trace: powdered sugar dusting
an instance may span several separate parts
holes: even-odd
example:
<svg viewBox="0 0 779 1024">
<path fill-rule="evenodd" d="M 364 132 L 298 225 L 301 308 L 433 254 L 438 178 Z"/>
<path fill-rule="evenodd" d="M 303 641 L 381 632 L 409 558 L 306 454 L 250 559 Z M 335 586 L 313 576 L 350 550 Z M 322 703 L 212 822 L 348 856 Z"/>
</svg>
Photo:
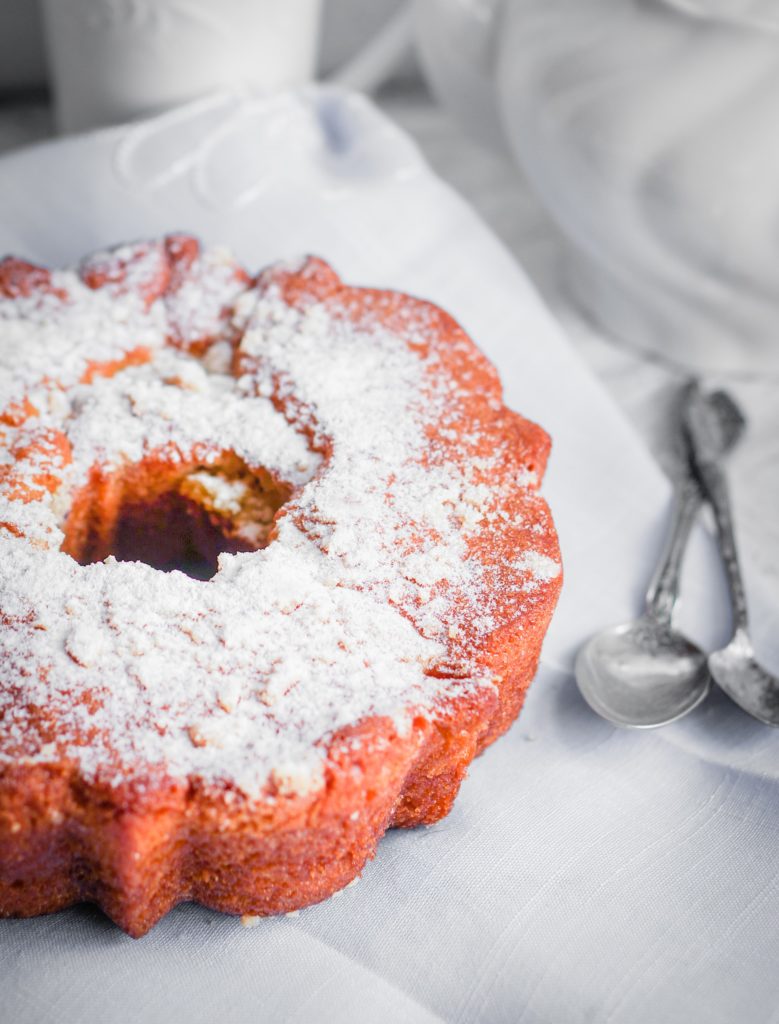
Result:
<svg viewBox="0 0 779 1024">
<path fill-rule="evenodd" d="M 526 550 L 514 561 L 514 568 L 519 572 L 528 573 L 530 577 L 524 589 L 529 590 L 535 589 L 541 584 L 558 578 L 562 570 L 559 562 L 540 551 L 532 550 Z"/>
<path fill-rule="evenodd" d="M 329 302 L 288 300 L 283 289 L 284 267 L 252 284 L 224 252 L 194 253 L 185 238 L 160 244 L 94 259 L 81 271 L 52 274 L 52 290 L 0 296 L 0 409 L 24 410 L 4 420 L 0 478 L 0 552 L 3 629 L 0 669 L 1 760 L 73 759 L 84 774 L 117 781 L 152 770 L 236 785 L 250 795 L 308 791 L 320 786 L 327 743 L 334 733 L 371 715 L 389 716 L 402 731 L 416 711 L 432 708 L 441 695 L 492 685 L 490 675 L 469 660 L 468 641 L 501 625 L 500 601 L 510 592 L 515 602 L 559 576 L 558 562 L 538 549 L 492 564 L 474 547 L 486 530 L 507 530 L 506 500 L 534 485 L 532 467 L 505 468 L 511 452 L 463 429 L 456 413 L 466 393 L 429 344 L 422 310 L 400 327 Z M 207 582 L 112 558 L 82 566 L 60 549 L 71 504 L 98 468 L 104 477 L 150 458 L 185 467 L 187 495 L 234 516 L 244 508 L 245 484 L 217 472 L 227 451 L 251 471 L 266 472 L 292 493 L 270 544 L 259 551 L 220 555 L 217 575 Z M 528 531 L 537 534 L 546 512 L 528 498 Z M 457 672 L 437 671 L 455 660 Z"/>
</svg>

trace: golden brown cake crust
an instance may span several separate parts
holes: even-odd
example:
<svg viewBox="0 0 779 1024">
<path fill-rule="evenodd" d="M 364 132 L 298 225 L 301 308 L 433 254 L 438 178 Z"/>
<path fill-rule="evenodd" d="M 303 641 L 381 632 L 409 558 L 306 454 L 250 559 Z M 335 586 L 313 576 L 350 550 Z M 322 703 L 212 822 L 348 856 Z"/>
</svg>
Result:
<svg viewBox="0 0 779 1024">
<path fill-rule="evenodd" d="M 68 669 L 73 703 L 90 703 L 68 747 L 61 694 L 48 705 L 6 669 L 0 691 L 0 915 L 20 917 L 48 913 L 82 900 L 95 901 L 127 933 L 140 937 L 175 904 L 189 899 L 232 914 L 285 913 L 324 899 L 356 877 L 387 828 L 430 824 L 448 813 L 471 759 L 508 728 L 520 710 L 561 585 L 557 539 L 548 509 L 537 492 L 550 448 L 547 434 L 503 405 L 497 373 L 455 322 L 430 303 L 396 293 L 345 286 L 327 264 L 312 257 L 296 267 L 273 266 L 254 281 L 233 261 L 220 272 L 224 293 L 206 324 L 186 322 L 170 297 L 202 279 L 204 258 L 193 239 L 176 237 L 143 247 L 143 272 L 127 283 L 128 252 L 92 258 L 80 270 L 82 284 L 95 292 L 132 290 L 145 317 L 167 302 L 164 347 L 208 364 L 219 345 L 229 356 L 228 376 L 241 382 L 243 400 L 256 395 L 278 411 L 312 455 L 315 477 L 259 467 L 230 444 L 180 446 L 173 461 L 167 448 L 146 445 L 143 458 L 107 467 L 96 461 L 77 476 L 79 434 L 66 428 L 34 432 L 42 386 L 29 376 L 0 412 L 8 458 L 1 474 L 0 540 L 17 550 L 56 548 L 54 566 L 69 559 L 89 573 L 133 533 L 132 508 L 159 508 L 162 518 L 180 515 L 203 549 L 220 542 L 207 559 L 216 564 L 218 551 L 234 552 L 236 565 L 282 546 L 293 529 L 323 562 L 337 551 L 331 521 L 322 526 L 325 498 L 306 499 L 311 481 L 323 480 L 347 443 L 338 434 L 338 408 L 330 421 L 285 364 L 287 348 L 262 347 L 280 320 L 279 309 L 327 323 L 326 332 L 356 331 L 360 344 L 395 345 L 419 362 L 424 414 L 415 408 L 425 444 L 404 461 L 415 487 L 463 471 L 462 500 L 444 522 L 423 510 L 403 520 L 403 532 L 393 534 L 401 583 L 353 575 L 347 553 L 336 585 L 401 615 L 387 630 L 413 629 L 407 662 L 420 668 L 394 705 L 383 698 L 350 721 L 332 712 L 320 737 L 313 780 L 300 785 L 271 770 L 253 788 L 227 758 L 221 774 L 209 723 L 235 711 L 224 698 L 201 728 L 172 715 L 162 731 L 203 770 L 153 760 L 149 726 L 139 711 L 135 760 L 100 724 L 105 697 L 90 683 L 91 659 Z M 28 317 L 27 301 L 70 302 L 77 286 L 42 269 L 9 259 L 0 265 L 0 293 L 16 320 Z M 160 359 L 154 346 L 121 341 L 119 352 L 99 352 L 79 374 L 78 383 L 57 382 L 63 392 L 127 378 Z M 25 642 L 35 653 L 35 616 L 49 629 L 43 611 L 20 613 L 18 594 L 6 579 L 2 608 L 7 667 Z M 464 568 L 458 580 L 430 575 L 435 548 L 449 543 Z M 259 330 L 240 313 L 247 298 L 273 305 Z M 61 527 L 26 526 L 37 504 L 59 513 Z M 41 685 L 58 670 L 41 653 L 31 663 Z M 212 487 L 241 501 L 230 512 L 209 503 Z M 241 517 L 246 508 L 272 525 L 257 535 Z M 31 457 L 19 439 L 25 430 L 46 450 Z M 391 506 L 396 471 L 383 482 Z M 102 743 L 100 759 L 87 753 L 90 742 Z M 259 694 L 263 709 L 274 693 L 268 687 Z M 96 721 L 93 742 L 82 722 Z M 59 510 L 55 499 L 69 488 L 67 501 Z"/>
</svg>

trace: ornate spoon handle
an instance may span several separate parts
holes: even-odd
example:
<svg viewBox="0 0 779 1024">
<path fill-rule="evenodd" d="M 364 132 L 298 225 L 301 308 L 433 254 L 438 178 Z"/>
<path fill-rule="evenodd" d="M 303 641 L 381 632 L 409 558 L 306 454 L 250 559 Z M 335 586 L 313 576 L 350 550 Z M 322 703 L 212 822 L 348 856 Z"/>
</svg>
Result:
<svg viewBox="0 0 779 1024">
<path fill-rule="evenodd" d="M 690 440 L 684 427 L 690 405 L 697 402 L 701 405 L 710 424 L 707 453 L 711 463 L 718 469 L 718 460 L 731 449 L 743 432 L 744 420 L 740 412 L 727 394 L 719 391 L 704 397 L 695 383 L 689 382 L 682 393 L 680 411 L 675 425 L 680 437 L 682 454 L 677 475 L 675 516 L 669 540 L 647 593 L 647 613 L 661 626 L 670 626 L 674 607 L 679 594 L 681 567 L 691 529 L 703 499 L 700 483 L 696 472 Z"/>
<path fill-rule="evenodd" d="M 685 409 L 685 426 L 695 468 L 702 487 L 713 509 L 718 533 L 721 552 L 727 574 L 732 600 L 734 623 L 737 630 L 747 631 L 748 614 L 745 590 L 737 550 L 730 497 L 727 482 L 719 463 L 722 440 L 722 424 L 712 413 L 710 405 L 696 386 Z"/>
<path fill-rule="evenodd" d="M 693 477 L 689 476 L 682 480 L 677 487 L 673 525 L 663 554 L 647 591 L 646 602 L 647 613 L 659 624 L 670 627 L 673 611 L 679 593 L 681 568 L 690 533 L 702 501 L 700 489 Z"/>
</svg>

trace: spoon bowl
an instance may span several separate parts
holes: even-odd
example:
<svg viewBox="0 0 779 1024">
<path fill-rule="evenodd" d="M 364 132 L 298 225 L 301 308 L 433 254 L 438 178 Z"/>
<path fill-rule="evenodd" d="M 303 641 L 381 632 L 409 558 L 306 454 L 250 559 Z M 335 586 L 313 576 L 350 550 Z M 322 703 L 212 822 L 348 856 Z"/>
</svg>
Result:
<svg viewBox="0 0 779 1024">
<path fill-rule="evenodd" d="M 719 686 L 745 711 L 766 724 L 779 727 L 779 681 L 760 665 L 756 659 L 751 640 L 745 630 L 737 629 L 733 637 L 726 647 L 710 655 L 708 664 L 711 675 Z"/>
<path fill-rule="evenodd" d="M 650 728 L 670 723 L 686 715 L 705 699 L 709 691 L 711 678 L 706 656 L 693 642 L 672 628 L 672 617 L 679 590 L 681 565 L 690 532 L 702 500 L 701 488 L 692 466 L 687 436 L 682 427 L 681 412 L 698 393 L 697 385 L 691 381 L 681 392 L 676 426 L 676 440 L 680 449 L 676 507 L 673 526 L 668 543 L 648 592 L 644 614 L 633 622 L 605 629 L 591 638 L 578 653 L 575 669 L 576 680 L 583 697 L 593 710 L 616 725 L 635 728 Z M 728 452 L 742 435 L 745 422 L 740 410 L 726 393 L 718 391 L 702 398 L 707 415 L 711 451 L 718 458 Z"/>
<path fill-rule="evenodd" d="M 617 726 L 635 728 L 651 728 L 670 723 L 686 715 L 706 698 L 710 685 L 706 655 L 686 637 L 648 616 L 635 621 L 604 630 L 595 635 L 578 653 L 575 672 L 578 685 L 584 699 L 600 715 Z"/>
</svg>

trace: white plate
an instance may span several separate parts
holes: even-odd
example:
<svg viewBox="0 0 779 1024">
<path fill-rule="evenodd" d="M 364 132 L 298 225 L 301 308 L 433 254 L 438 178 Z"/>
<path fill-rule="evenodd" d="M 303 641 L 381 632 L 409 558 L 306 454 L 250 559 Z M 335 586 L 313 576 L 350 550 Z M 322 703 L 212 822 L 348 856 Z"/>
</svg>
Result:
<svg viewBox="0 0 779 1024">
<path fill-rule="evenodd" d="M 539 673 L 519 724 L 475 765 L 450 818 L 424 832 L 388 835 L 359 886 L 291 920 L 270 920 L 247 932 L 234 920 L 194 907 L 179 907 L 139 943 L 128 939 L 95 911 L 79 908 L 36 921 L 0 922 L 2 1013 L 12 1021 L 111 1021 L 295 1019 L 578 1021 L 768 1020 L 779 1003 L 779 877 L 776 865 L 779 734 L 755 723 L 718 694 L 686 721 L 653 734 L 617 732 L 585 708 L 568 673 L 574 651 L 594 629 L 635 615 L 667 522 L 669 489 L 641 443 L 569 347 L 520 270 L 464 203 L 431 173 L 410 141 L 362 98 L 321 89 L 259 101 L 220 95 L 146 123 L 39 146 L 0 160 L 0 250 L 51 263 L 69 262 L 98 246 L 173 230 L 194 231 L 208 242 L 227 242 L 251 268 L 307 251 L 323 254 L 349 282 L 404 289 L 438 302 L 458 318 L 500 368 L 509 404 L 545 425 L 555 442 L 545 490 L 560 529 L 567 580 Z M 686 571 L 684 626 L 711 646 L 727 634 L 727 607 L 713 548 L 699 535 Z M 753 594 L 758 619 L 768 623 L 772 609 Z"/>
</svg>

